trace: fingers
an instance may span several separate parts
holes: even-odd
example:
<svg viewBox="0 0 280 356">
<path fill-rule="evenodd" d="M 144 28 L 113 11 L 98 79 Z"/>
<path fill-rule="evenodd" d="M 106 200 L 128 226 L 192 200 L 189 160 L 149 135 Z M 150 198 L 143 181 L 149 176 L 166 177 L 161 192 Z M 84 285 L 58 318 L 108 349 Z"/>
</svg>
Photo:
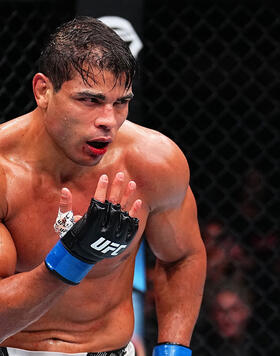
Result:
<svg viewBox="0 0 280 356">
<path fill-rule="evenodd" d="M 140 209 L 142 205 L 142 201 L 139 199 L 137 199 L 133 204 L 131 209 L 129 211 L 129 215 L 132 217 L 137 217 L 138 212 Z"/>
<path fill-rule="evenodd" d="M 58 213 L 54 226 L 54 230 L 58 233 L 60 237 L 62 237 L 70 230 L 74 223 L 73 217 L 72 206 L 72 195 L 69 189 L 65 188 L 62 188 L 60 197 Z"/>
<path fill-rule="evenodd" d="M 124 210 L 128 211 L 134 201 L 134 194 L 136 190 L 136 183 L 133 181 L 129 181 L 121 201 L 121 205 L 123 209 Z"/>
<path fill-rule="evenodd" d="M 102 202 L 104 202 L 106 198 L 107 191 L 108 185 L 108 177 L 106 174 L 102 174 L 100 178 L 97 185 L 96 191 L 94 197 L 96 199 Z"/>
<path fill-rule="evenodd" d="M 108 176 L 105 174 L 101 176 L 98 182 L 94 198 L 102 202 L 103 202 L 107 199 L 114 204 L 120 204 L 122 209 L 129 212 L 132 217 L 136 217 L 137 213 L 141 207 L 142 201 L 140 200 L 135 200 L 136 183 L 132 180 L 127 183 L 125 181 L 125 176 L 123 172 L 118 172 L 115 176 L 110 187 L 110 192 L 109 189 L 109 183 Z"/>
<path fill-rule="evenodd" d="M 121 202 L 121 195 L 124 182 L 124 173 L 122 172 L 118 172 L 115 177 L 112 183 L 109 200 L 114 204 L 117 204 Z"/>
<path fill-rule="evenodd" d="M 72 195 L 69 189 L 65 188 L 62 188 L 60 197 L 59 208 L 62 213 L 64 213 L 72 210 Z"/>
</svg>

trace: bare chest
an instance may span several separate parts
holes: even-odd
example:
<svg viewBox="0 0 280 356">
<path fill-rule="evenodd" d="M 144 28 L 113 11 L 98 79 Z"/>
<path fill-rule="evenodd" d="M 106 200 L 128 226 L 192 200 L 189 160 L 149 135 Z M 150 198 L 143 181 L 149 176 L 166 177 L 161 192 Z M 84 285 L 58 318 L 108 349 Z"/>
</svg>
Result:
<svg viewBox="0 0 280 356">
<path fill-rule="evenodd" d="M 22 180 L 18 189 L 14 189 L 17 194 L 11 194 L 8 200 L 10 213 L 5 224 L 12 236 L 17 250 L 17 272 L 27 271 L 34 268 L 40 264 L 48 253 L 58 240 L 58 236 L 55 232 L 53 226 L 57 215 L 59 203 L 61 186 L 57 186 L 51 180 L 43 179 L 39 183 L 35 184 L 30 180 Z M 124 262 L 130 255 L 135 254 L 138 244 L 143 232 L 148 213 L 148 209 L 144 203 L 139 216 L 140 224 L 138 232 L 131 245 L 125 253 L 116 258 L 112 261 L 105 261 L 100 263 L 100 267 L 94 269 L 94 274 L 101 275 L 110 273 Z M 95 189 L 96 182 L 93 179 L 90 184 L 88 181 L 78 187 L 73 184 L 65 185 L 71 190 L 73 197 L 73 211 L 75 215 L 83 215 L 86 211 Z M 138 196 L 143 199 L 143 194 L 139 190 Z"/>
</svg>

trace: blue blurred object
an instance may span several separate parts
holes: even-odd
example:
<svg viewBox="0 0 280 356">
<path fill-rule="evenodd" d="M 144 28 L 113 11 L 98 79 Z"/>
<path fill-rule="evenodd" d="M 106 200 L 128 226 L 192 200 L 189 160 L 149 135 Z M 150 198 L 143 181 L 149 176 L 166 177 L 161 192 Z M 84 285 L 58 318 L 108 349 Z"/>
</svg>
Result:
<svg viewBox="0 0 280 356">
<path fill-rule="evenodd" d="M 146 272 L 145 267 L 146 269 L 145 262 L 145 245 L 143 241 L 142 241 L 136 257 L 135 268 L 134 274 L 133 289 L 135 289 L 143 293 L 145 293 L 146 289 Z"/>
<path fill-rule="evenodd" d="M 138 251 L 136 258 L 134 275 L 133 288 L 133 301 L 135 321 L 134 335 L 143 338 L 144 336 L 144 294 L 146 290 L 146 272 L 145 267 L 146 269 L 145 258 L 145 246 L 144 242 L 142 242 Z"/>
</svg>

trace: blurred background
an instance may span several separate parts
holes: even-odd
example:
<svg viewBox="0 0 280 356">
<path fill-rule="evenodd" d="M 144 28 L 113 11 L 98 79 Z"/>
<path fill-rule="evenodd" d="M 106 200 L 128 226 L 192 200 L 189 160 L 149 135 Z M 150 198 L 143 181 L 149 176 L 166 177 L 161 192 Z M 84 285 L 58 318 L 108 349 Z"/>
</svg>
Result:
<svg viewBox="0 0 280 356">
<path fill-rule="evenodd" d="M 131 108 L 129 119 L 144 126 L 158 130 L 173 139 L 187 156 L 191 171 L 191 185 L 197 200 L 200 225 L 208 256 L 208 274 L 201 312 L 194 333 L 191 346 L 195 355 L 279 356 L 279 279 L 280 265 L 279 242 L 279 163 L 280 75 L 280 2 L 270 0 L 223 0 L 219 1 L 203 0 L 166 1 L 146 0 L 107 0 L 99 1 L 81 0 L 34 0 L 0 1 L 0 46 L 2 54 L 0 60 L 0 122 L 5 122 L 35 108 L 31 85 L 42 43 L 59 24 L 80 14 L 100 17 L 128 41 L 140 65 L 135 85 L 136 99 Z M 153 257 L 147 245 L 145 248 L 147 290 L 143 295 L 144 332 L 143 336 L 147 355 L 151 355 L 151 350 L 156 341 L 157 328 L 153 295 Z"/>
</svg>

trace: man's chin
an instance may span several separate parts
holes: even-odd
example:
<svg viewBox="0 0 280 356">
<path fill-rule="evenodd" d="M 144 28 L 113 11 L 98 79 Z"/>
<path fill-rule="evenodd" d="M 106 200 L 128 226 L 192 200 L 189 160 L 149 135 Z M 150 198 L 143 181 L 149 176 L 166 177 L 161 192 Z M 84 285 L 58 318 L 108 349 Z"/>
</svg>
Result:
<svg viewBox="0 0 280 356">
<path fill-rule="evenodd" d="M 90 159 L 86 161 L 81 162 L 80 165 L 85 166 L 86 166 L 90 167 L 95 166 L 102 160 L 103 156 L 99 157 L 97 157 L 90 160 Z"/>
<path fill-rule="evenodd" d="M 73 158 L 69 158 L 76 164 L 80 166 L 87 167 L 91 167 L 96 165 L 102 160 L 103 156 L 96 156 L 92 157 L 90 156 L 86 158 L 75 159 L 72 157 Z"/>
</svg>

